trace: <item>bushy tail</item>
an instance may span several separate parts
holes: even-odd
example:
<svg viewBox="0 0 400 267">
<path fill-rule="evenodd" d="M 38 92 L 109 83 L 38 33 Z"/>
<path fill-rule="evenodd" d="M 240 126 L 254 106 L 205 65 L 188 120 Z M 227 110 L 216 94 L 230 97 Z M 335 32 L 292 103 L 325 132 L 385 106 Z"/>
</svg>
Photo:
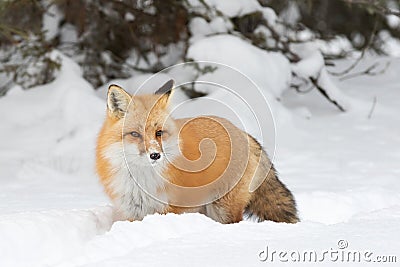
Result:
<svg viewBox="0 0 400 267">
<path fill-rule="evenodd" d="M 299 221 L 297 214 L 296 204 L 292 194 L 280 180 L 278 179 L 276 171 L 273 166 L 269 172 L 267 178 L 263 182 L 252 194 L 251 200 L 245 210 L 245 214 L 251 217 L 256 216 L 259 221 L 269 220 L 277 222 L 295 223 Z"/>
</svg>

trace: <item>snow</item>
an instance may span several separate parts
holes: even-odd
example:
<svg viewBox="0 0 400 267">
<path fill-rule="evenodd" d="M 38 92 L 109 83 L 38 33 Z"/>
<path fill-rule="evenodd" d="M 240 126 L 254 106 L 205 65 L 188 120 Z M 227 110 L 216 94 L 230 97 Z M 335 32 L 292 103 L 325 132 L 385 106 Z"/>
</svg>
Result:
<svg viewBox="0 0 400 267">
<path fill-rule="evenodd" d="M 389 15 L 386 17 L 388 25 L 392 28 L 394 29 L 399 27 L 400 25 L 400 18 L 398 16 L 394 15 Z"/>
<path fill-rule="evenodd" d="M 207 61 L 220 63 L 235 68 L 255 82 L 266 94 L 272 94 L 277 98 L 281 95 L 283 91 L 287 89 L 291 78 L 291 73 L 289 61 L 285 57 L 278 53 L 268 52 L 253 46 L 241 38 L 235 36 L 222 34 L 220 35 L 208 37 L 194 42 L 190 47 L 188 51 L 188 57 L 198 61 Z"/>
<path fill-rule="evenodd" d="M 227 1 L 209 0 L 205 0 L 205 2 L 208 6 L 217 10 L 229 17 L 237 17 L 241 16 L 258 11 L 262 8 L 261 7 L 260 5 L 257 1 L 253 0 L 245 0 Z"/>
<path fill-rule="evenodd" d="M 134 21 L 135 17 L 132 13 L 128 12 L 126 14 L 125 12 L 125 17 L 124 17 L 126 21 Z"/>
<path fill-rule="evenodd" d="M 82 77 L 80 68 L 68 58 L 58 53 L 64 63 L 56 80 L 49 84 L 24 91 L 16 87 L 0 100 L 0 113 L 2 124 L 0 146 L 0 266 L 211 266 L 263 266 L 271 263 L 271 257 L 262 262 L 265 251 L 298 251 L 313 250 L 321 254 L 327 250 L 338 250 L 338 240 L 345 240 L 352 251 L 371 251 L 374 255 L 396 255 L 399 262 L 400 186 L 398 179 L 400 172 L 399 164 L 400 122 L 398 100 L 400 96 L 398 78 L 400 59 L 392 59 L 389 69 L 380 76 L 363 76 L 343 81 L 330 77 L 331 86 L 343 88 L 349 98 L 364 103 L 344 114 L 322 99 L 315 90 L 303 95 L 287 89 L 292 66 L 280 55 L 256 49 L 237 37 L 216 36 L 194 41 L 189 52 L 193 58 L 217 62 L 233 66 L 205 74 L 198 79 L 241 85 L 249 76 L 269 102 L 276 121 L 276 149 L 273 160 L 282 180 L 292 191 L 297 201 L 301 219 L 300 223 L 292 225 L 282 223 L 245 221 L 230 225 L 221 225 L 200 214 L 168 215 L 150 215 L 137 222 L 116 221 L 110 202 L 103 192 L 94 172 L 94 152 L 96 135 L 106 112 L 105 96 L 107 84 L 96 92 Z M 171 77 L 178 77 L 180 72 L 171 68 L 170 72 L 155 76 L 138 75 L 131 79 L 115 81 L 135 92 L 145 81 L 150 80 L 143 90 L 149 92 Z M 204 90 L 210 91 L 210 98 L 231 107 L 245 123 L 251 125 L 253 118 L 243 113 L 239 98 L 232 97 L 228 91 L 199 85 Z M 176 94 L 187 107 L 193 104 L 192 109 L 182 109 L 180 113 L 211 112 L 213 108 L 205 105 L 202 99 L 187 101 L 182 95 Z M 389 58 L 366 58 L 354 71 L 362 69 L 376 61 L 385 61 Z M 313 64 L 320 64 L 316 59 L 310 59 L 303 71 L 308 74 L 314 73 Z M 341 70 L 353 62 L 337 60 L 336 70 Z M 254 92 L 238 86 L 243 97 Z M 182 83 L 191 76 L 184 72 L 177 84 Z M 291 264 L 274 259 L 273 266 Z M 326 259 L 323 264 L 336 267 L 336 262 Z M 268 145 L 268 135 L 258 136 Z M 255 99 L 248 98 L 251 108 Z M 237 69 L 248 76 L 237 75 Z M 231 115 L 222 109 L 215 111 Z M 263 128 L 273 127 L 262 123 Z M 372 109 L 374 97 L 377 104 Z M 307 265 L 300 261 L 299 266 Z"/>
<path fill-rule="evenodd" d="M 103 207 L 98 209 L 94 208 L 87 210 L 56 211 L 28 212 L 10 215 L 4 215 L 0 217 L 0 237 L 1 235 L 0 250 L 1 262 L 2 266 L 41 266 L 52 265 L 61 259 L 78 254 L 84 248 L 84 244 L 88 242 L 96 236 L 104 233 L 110 229 L 112 222 L 112 207 Z"/>
<path fill-rule="evenodd" d="M 1 179 L 2 188 L 5 189 L 0 196 L 1 201 L 0 212 L 24 211 L 24 207 L 20 206 L 19 200 L 25 200 L 27 205 L 41 211 L 40 204 L 53 205 L 45 198 L 57 195 L 52 190 L 54 186 L 65 186 L 77 184 L 90 184 L 90 191 L 102 192 L 100 187 L 93 187 L 95 175 L 93 165 L 93 155 L 95 144 L 95 139 L 104 115 L 104 102 L 96 96 L 91 86 L 81 76 L 81 69 L 69 59 L 59 54 L 63 62 L 63 66 L 57 79 L 51 83 L 28 91 L 23 91 L 18 88 L 13 89 L 5 98 L 0 98 L 0 115 L 2 123 L 1 141 L 0 167 L 2 175 L 13 178 Z M 69 190 L 63 191 L 61 187 L 59 191 L 63 206 L 69 208 L 74 207 L 74 196 Z M 97 202 L 90 201 L 91 197 L 87 197 L 88 207 Z M 10 202 L 16 202 L 15 206 L 9 206 Z M 53 207 L 60 208 L 60 202 Z M 87 178 L 82 179 L 79 174 Z"/>
<path fill-rule="evenodd" d="M 285 22 L 291 25 L 295 25 L 301 18 L 301 16 L 299 8 L 296 2 L 289 2 L 288 7 L 282 11 L 279 15 L 280 20 Z"/>
<path fill-rule="evenodd" d="M 394 15 L 387 15 L 386 18 L 386 20 L 389 26 L 393 29 L 395 29 L 399 27 L 400 25 L 400 19 L 398 16 Z M 394 1 L 388 1 L 387 6 L 389 9 L 395 12 L 398 12 L 399 10 L 399 6 L 398 2 Z"/>
<path fill-rule="evenodd" d="M 382 50 L 387 54 L 395 57 L 399 57 L 400 55 L 400 41 L 397 39 L 393 38 L 389 32 L 385 30 L 383 30 L 378 33 L 379 38 L 383 41 Z"/>
<path fill-rule="evenodd" d="M 356 102 L 351 99 L 341 91 L 339 87 L 333 83 L 331 78 L 326 69 L 324 60 L 323 56 L 319 50 L 317 44 L 313 43 L 301 43 L 303 44 L 292 45 L 292 49 L 294 50 L 296 54 L 300 56 L 301 60 L 299 62 L 292 64 L 292 70 L 296 77 L 303 79 L 306 83 L 306 85 L 310 86 L 307 80 L 310 78 L 314 79 L 316 82 L 324 91 L 331 100 L 337 102 L 340 107 L 346 111 L 352 109 L 351 102 Z"/>
<path fill-rule="evenodd" d="M 303 59 L 300 61 L 292 65 L 292 69 L 295 73 L 301 77 L 305 78 L 310 77 L 317 78 L 319 73 L 321 69 L 325 67 L 325 65 L 324 60 L 322 54 L 317 50 L 313 50 L 315 51 L 306 56 L 303 55 Z"/>
<path fill-rule="evenodd" d="M 233 26 L 231 22 L 221 17 L 217 17 L 212 20 L 208 23 L 204 18 L 200 17 L 194 17 L 190 22 L 189 28 L 192 36 L 192 40 L 198 39 L 200 37 L 218 33 L 226 33 L 233 30 Z"/>
<path fill-rule="evenodd" d="M 76 28 L 72 24 L 66 23 L 61 27 L 60 32 L 60 43 L 64 43 L 62 44 L 68 43 L 66 44 L 72 43 L 76 43 L 78 40 L 78 34 Z"/>
<path fill-rule="evenodd" d="M 48 10 L 43 14 L 43 24 L 42 29 L 45 33 L 45 39 L 48 40 L 52 40 L 58 33 L 58 29 L 60 21 L 63 19 L 63 14 L 61 13 L 56 5 L 51 3 L 47 3 L 49 6 Z M 47 2 L 51 2 L 49 1 L 44 1 Z"/>
<path fill-rule="evenodd" d="M 314 40 L 314 34 L 308 30 L 284 33 L 294 38 L 313 42 L 290 46 L 302 59 L 292 64 L 282 55 L 257 48 L 236 33 L 230 19 L 261 11 L 269 25 L 279 32 L 283 31 L 273 10 L 262 6 L 255 0 L 188 0 L 190 8 L 207 18 L 195 17 L 190 20 L 189 29 L 191 33 L 187 56 L 197 62 L 173 66 L 155 75 L 133 71 L 132 78 L 112 80 L 96 90 L 82 78 L 82 69 L 69 58 L 55 50 L 50 58 L 60 58 L 63 66 L 52 83 L 26 90 L 16 86 L 0 99 L 0 266 L 174 266 L 264 266 L 269 264 L 285 266 L 292 263 L 287 254 L 314 251 L 321 257 L 324 252 L 372 251 L 371 266 L 375 266 L 378 255 L 395 255 L 399 263 L 400 190 L 399 177 L 400 144 L 399 83 L 400 59 L 368 55 L 352 72 L 356 73 L 375 63 L 390 62 L 389 68 L 382 74 L 374 76 L 362 76 L 342 81 L 330 75 L 328 71 L 339 72 L 353 64 L 354 60 L 336 60 L 334 69 L 326 67 L 322 54 L 338 55 L 350 52 L 353 47 L 347 38 L 338 36 L 329 41 Z M 151 93 L 172 77 L 177 88 L 172 101 L 174 117 L 189 117 L 204 114 L 225 117 L 258 139 L 268 152 L 278 171 L 280 178 L 294 194 L 302 221 L 294 225 L 267 221 L 259 223 L 249 220 L 230 225 L 222 225 L 200 214 L 185 214 L 147 215 L 143 221 L 119 221 L 94 171 L 94 157 L 96 137 L 106 113 L 106 97 L 109 84 L 116 83 L 132 93 Z M 62 15 L 54 4 L 43 17 L 46 40 L 53 39 L 59 31 L 60 41 L 66 45 L 78 39 L 76 28 L 68 23 L 59 28 Z M 160 62 L 167 66 L 179 60 L 187 44 L 181 42 L 158 48 L 147 59 L 151 62 Z M 314 89 L 304 95 L 290 89 L 290 84 L 299 80 L 303 82 L 311 77 L 316 79 L 330 97 L 345 107 L 346 113 L 340 112 Z M 391 56 L 400 56 L 400 44 L 388 31 L 380 31 L 377 36 L 383 40 L 383 50 Z M 194 80 L 199 81 L 193 87 L 198 91 L 207 93 L 206 97 L 189 99 L 180 88 Z M 279 17 L 294 24 L 300 16 L 295 4 Z M 150 64 L 133 53 L 128 63 L 145 69 Z M 395 28 L 399 26 L 399 18 L 389 15 L 385 18 L 389 26 Z M 324 266 L 336 266 L 341 260 L 334 260 L 331 255 L 323 261 Z M 271 33 L 267 27 L 259 26 L 255 32 L 270 37 Z M 127 11 L 123 19 L 134 22 L 135 16 Z M 348 266 L 365 266 L 361 263 L 349 262 Z M 363 42 L 357 34 L 352 41 Z M 193 72 L 207 67 L 212 71 Z M 295 262 L 299 266 L 310 265 L 304 262 Z M 348 244 L 348 250 L 341 248 L 340 244 Z M 0 84 L 4 84 L 5 76 L 0 76 Z M 110 55 L 103 53 L 104 61 Z M 146 12 L 155 13 L 147 7 Z"/>
</svg>

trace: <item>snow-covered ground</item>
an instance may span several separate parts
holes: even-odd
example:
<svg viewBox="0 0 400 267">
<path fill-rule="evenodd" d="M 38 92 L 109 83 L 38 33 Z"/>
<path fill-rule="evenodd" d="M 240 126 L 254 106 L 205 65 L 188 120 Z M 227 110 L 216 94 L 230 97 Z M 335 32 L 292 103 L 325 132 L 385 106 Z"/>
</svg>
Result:
<svg viewBox="0 0 400 267">
<path fill-rule="evenodd" d="M 196 214 L 174 215 L 151 215 L 138 222 L 114 221 L 112 208 L 100 185 L 94 172 L 94 151 L 96 134 L 105 115 L 105 100 L 98 96 L 103 90 L 96 92 L 81 77 L 80 68 L 64 57 L 64 64 L 59 76 L 53 83 L 26 91 L 15 88 L 0 100 L 1 135 L 0 144 L 0 266 L 227 266 L 287 265 L 295 261 L 300 266 L 310 264 L 302 256 L 314 253 L 323 264 L 337 266 L 338 262 L 352 267 L 355 262 L 346 263 L 347 252 L 360 253 L 362 266 L 370 259 L 369 265 L 374 266 L 379 256 L 396 256 L 397 264 L 400 260 L 400 184 L 398 180 L 400 176 L 400 85 L 399 81 L 400 59 L 370 58 L 356 68 L 361 69 L 376 61 L 392 61 L 389 69 L 380 76 L 363 76 L 343 81 L 333 81 L 354 104 L 349 112 L 341 113 L 315 91 L 302 95 L 287 90 L 273 106 L 284 111 L 277 117 L 276 148 L 274 160 L 282 181 L 291 189 L 297 201 L 301 222 L 294 225 L 280 223 L 244 221 L 238 224 L 221 225 L 202 215 Z M 337 62 L 337 71 L 345 68 L 351 61 Z M 386 266 L 397 266 L 393 263 Z"/>
</svg>

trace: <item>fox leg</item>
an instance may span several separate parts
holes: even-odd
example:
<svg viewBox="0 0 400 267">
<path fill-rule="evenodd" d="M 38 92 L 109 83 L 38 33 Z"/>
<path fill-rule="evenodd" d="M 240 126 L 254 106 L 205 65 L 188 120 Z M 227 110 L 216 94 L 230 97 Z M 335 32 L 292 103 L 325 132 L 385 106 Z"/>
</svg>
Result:
<svg viewBox="0 0 400 267">
<path fill-rule="evenodd" d="M 247 186 L 245 186 L 244 180 L 241 180 L 233 189 L 221 198 L 205 206 L 206 215 L 214 220 L 224 224 L 233 223 L 239 222 L 243 220 L 243 213 L 251 197 L 251 195 L 247 189 Z"/>
<path fill-rule="evenodd" d="M 223 204 L 223 202 L 217 201 L 213 202 L 213 203 L 206 205 L 206 215 L 216 221 L 224 224 L 240 222 L 243 218 L 243 211 L 244 207 L 237 208 L 233 207 L 229 207 Z"/>
</svg>

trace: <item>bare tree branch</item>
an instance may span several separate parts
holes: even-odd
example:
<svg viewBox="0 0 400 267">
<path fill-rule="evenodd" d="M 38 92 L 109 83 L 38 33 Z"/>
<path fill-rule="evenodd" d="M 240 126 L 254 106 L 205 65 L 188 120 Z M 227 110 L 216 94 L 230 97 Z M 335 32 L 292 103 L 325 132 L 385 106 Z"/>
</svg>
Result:
<svg viewBox="0 0 400 267">
<path fill-rule="evenodd" d="M 373 103 L 370 111 L 368 115 L 368 119 L 371 119 L 372 115 L 376 105 L 377 99 L 376 95 L 375 97 L 374 95 Z"/>
<path fill-rule="evenodd" d="M 331 98 L 323 87 L 318 83 L 318 79 L 313 77 L 311 77 L 309 78 L 312 83 L 315 87 L 326 99 L 337 107 L 340 111 L 344 112 L 346 111 L 344 107 L 341 105 L 335 100 Z"/>
<path fill-rule="evenodd" d="M 379 70 L 376 70 L 379 66 L 381 64 L 377 63 L 377 62 L 366 68 L 365 70 L 347 75 L 340 78 L 339 80 L 342 81 L 346 80 L 360 76 L 364 75 L 373 76 L 379 75 L 384 73 L 388 68 L 390 66 L 390 62 L 388 61 L 382 69 L 378 71 Z"/>
<path fill-rule="evenodd" d="M 367 44 L 362 50 L 361 54 L 353 64 L 352 64 L 346 69 L 340 72 L 334 73 L 336 72 L 328 72 L 332 75 L 337 76 L 342 76 L 347 74 L 355 68 L 361 61 L 364 57 L 366 52 L 371 46 L 374 39 L 375 38 L 378 24 L 378 20 L 375 19 L 374 27 L 371 33 Z"/>
<path fill-rule="evenodd" d="M 378 13 L 383 16 L 392 15 L 394 15 L 400 17 L 400 11 L 384 6 L 381 3 L 380 5 L 380 1 L 374 0 L 341 0 L 347 3 L 352 4 L 360 5 L 366 7 L 372 8 L 376 13 Z"/>
</svg>

